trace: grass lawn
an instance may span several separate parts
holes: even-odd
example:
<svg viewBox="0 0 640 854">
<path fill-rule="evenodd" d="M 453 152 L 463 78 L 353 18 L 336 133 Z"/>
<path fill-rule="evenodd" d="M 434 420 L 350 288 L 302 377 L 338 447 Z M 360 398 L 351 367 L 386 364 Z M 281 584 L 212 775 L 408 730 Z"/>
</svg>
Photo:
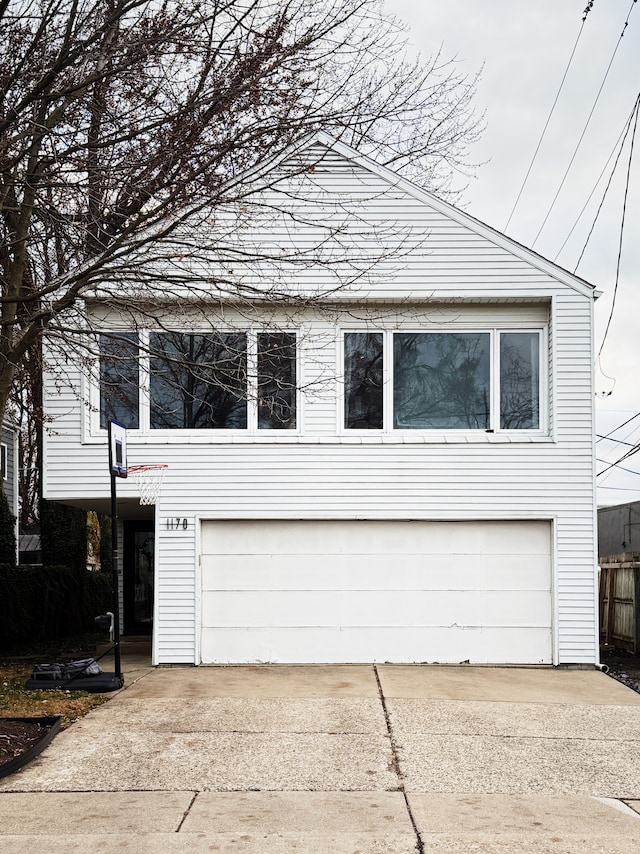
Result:
<svg viewBox="0 0 640 854">
<path fill-rule="evenodd" d="M 97 706 L 101 705 L 109 699 L 107 695 L 62 689 L 58 690 L 27 690 L 24 683 L 31 674 L 35 663 L 66 661 L 86 658 L 91 655 L 96 643 L 105 640 L 102 636 L 86 636 L 44 647 L 40 645 L 32 649 L 22 649 L 0 654 L 0 718 L 55 716 L 61 716 L 61 727 L 65 728 Z"/>
<path fill-rule="evenodd" d="M 86 714 L 93 708 L 102 704 L 110 698 L 106 695 L 61 689 L 57 690 L 29 690 L 24 687 L 25 680 L 31 675 L 33 663 L 18 662 L 9 660 L 0 661 L 0 718 L 52 716 L 61 716 L 63 729 Z"/>
</svg>

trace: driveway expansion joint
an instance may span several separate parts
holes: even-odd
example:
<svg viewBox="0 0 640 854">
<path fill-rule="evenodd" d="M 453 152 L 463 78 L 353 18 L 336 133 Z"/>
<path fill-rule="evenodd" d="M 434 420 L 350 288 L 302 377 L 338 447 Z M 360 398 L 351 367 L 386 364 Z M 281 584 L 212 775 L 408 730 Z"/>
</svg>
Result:
<svg viewBox="0 0 640 854">
<path fill-rule="evenodd" d="M 175 832 L 178 833 L 180 832 L 186 819 L 191 811 L 192 808 L 200 792 L 194 792 L 193 796 L 190 801 L 177 827 Z"/>
<path fill-rule="evenodd" d="M 398 779 L 398 791 L 402 794 L 407 812 L 409 818 L 416 838 L 416 849 L 417 854 L 424 854 L 425 850 L 424 843 L 421 836 L 407 796 L 404 783 L 397 749 L 398 745 L 393 731 L 384 693 L 376 664 L 373 664 L 373 670 L 376 680 L 380 700 L 384 715 L 392 756 L 392 768 Z"/>
</svg>

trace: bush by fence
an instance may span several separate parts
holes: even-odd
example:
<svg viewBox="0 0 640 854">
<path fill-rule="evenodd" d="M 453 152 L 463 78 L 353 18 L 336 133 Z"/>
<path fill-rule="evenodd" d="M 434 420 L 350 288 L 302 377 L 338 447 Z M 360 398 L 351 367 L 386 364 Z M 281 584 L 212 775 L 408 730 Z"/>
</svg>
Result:
<svg viewBox="0 0 640 854">
<path fill-rule="evenodd" d="M 16 559 L 15 518 L 11 513 L 8 501 L 4 493 L 0 488 L 0 564 L 5 563 L 14 563 Z"/>
<path fill-rule="evenodd" d="M 21 643 L 46 642 L 96 631 L 94 617 L 111 609 L 111 578 L 108 573 L 98 572 L 77 571 L 65 566 L 26 566 L 20 567 L 0 565 L 0 650 L 15 650 Z"/>
<path fill-rule="evenodd" d="M 42 556 L 43 563 L 53 566 L 69 566 L 80 571 L 86 569 L 87 561 L 87 512 L 78 508 L 43 499 L 40 503 L 40 521 Z"/>
</svg>

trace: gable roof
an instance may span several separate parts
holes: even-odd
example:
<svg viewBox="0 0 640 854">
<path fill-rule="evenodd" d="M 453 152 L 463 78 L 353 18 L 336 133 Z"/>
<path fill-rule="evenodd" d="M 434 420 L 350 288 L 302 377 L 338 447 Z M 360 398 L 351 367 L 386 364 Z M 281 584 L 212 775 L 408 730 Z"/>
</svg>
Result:
<svg viewBox="0 0 640 854">
<path fill-rule="evenodd" d="M 391 186 L 397 188 L 483 238 L 585 296 L 598 297 L 599 293 L 592 284 L 479 220 L 375 161 L 348 145 L 332 137 L 324 131 L 318 131 L 302 143 L 293 146 L 265 165 L 262 175 L 295 154 L 300 154 L 313 147 L 318 145 L 336 153 L 358 166 L 373 173 Z"/>
</svg>

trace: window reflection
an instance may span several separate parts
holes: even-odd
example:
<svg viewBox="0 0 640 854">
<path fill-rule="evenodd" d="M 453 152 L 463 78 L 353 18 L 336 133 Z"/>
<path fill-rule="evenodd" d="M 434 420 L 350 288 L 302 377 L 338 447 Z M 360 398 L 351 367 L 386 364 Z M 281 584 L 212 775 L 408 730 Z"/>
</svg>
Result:
<svg viewBox="0 0 640 854">
<path fill-rule="evenodd" d="M 500 428 L 505 429 L 539 429 L 539 335 L 534 332 L 511 332 L 500 334 Z"/>
<path fill-rule="evenodd" d="M 150 334 L 150 379 L 151 427 L 155 429 L 247 428 L 247 347 L 245 333 L 214 333 L 206 335 L 165 332 Z"/>
<path fill-rule="evenodd" d="M 397 333 L 394 338 L 394 427 L 398 429 L 487 429 L 490 425 L 490 335 L 486 333 Z"/>
<path fill-rule="evenodd" d="M 110 420 L 114 420 L 131 429 L 137 429 L 139 425 L 139 382 L 138 337 L 136 332 L 116 332 L 109 334 L 100 334 L 99 339 L 100 365 L 100 427 L 106 429 Z"/>
<path fill-rule="evenodd" d="M 345 428 L 350 429 L 382 429 L 383 425 L 383 333 L 346 333 L 344 337 L 344 373 L 345 377 L 344 396 Z"/>
<path fill-rule="evenodd" d="M 296 336 L 292 333 L 272 333 L 259 333 L 257 337 L 257 382 L 258 404 L 258 429 L 296 429 Z"/>
</svg>

